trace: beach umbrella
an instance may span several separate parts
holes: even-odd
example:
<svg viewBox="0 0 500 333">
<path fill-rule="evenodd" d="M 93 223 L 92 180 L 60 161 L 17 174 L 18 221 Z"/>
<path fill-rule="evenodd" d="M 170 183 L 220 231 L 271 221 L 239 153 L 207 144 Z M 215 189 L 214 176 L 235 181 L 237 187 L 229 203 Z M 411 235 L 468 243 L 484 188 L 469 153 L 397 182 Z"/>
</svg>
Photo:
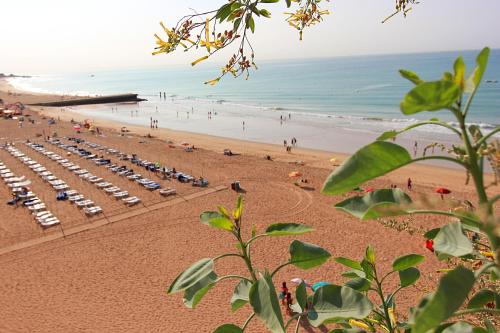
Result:
<svg viewBox="0 0 500 333">
<path fill-rule="evenodd" d="M 436 193 L 440 194 L 442 200 L 444 200 L 444 196 L 445 194 L 449 194 L 452 192 L 448 189 L 443 187 L 438 187 L 440 188 L 436 188 L 435 191 Z"/>
<path fill-rule="evenodd" d="M 311 287 L 311 288 L 314 292 L 318 289 L 323 286 L 330 285 L 331 285 L 331 283 L 324 281 L 319 281 L 321 282 L 314 283 Z"/>
<path fill-rule="evenodd" d="M 78 131 L 81 130 L 81 126 L 78 124 L 76 125 L 74 125 L 73 128 L 74 129 Z"/>
<path fill-rule="evenodd" d="M 330 159 L 330 163 L 331 162 L 333 163 L 337 161 L 337 158 L 333 157 Z"/>
<path fill-rule="evenodd" d="M 372 187 L 367 187 L 364 191 L 364 193 L 369 193 L 374 191 L 376 189 Z"/>
<path fill-rule="evenodd" d="M 185 141 L 180 144 L 184 146 L 188 146 L 191 145 L 187 142 Z"/>
<path fill-rule="evenodd" d="M 295 178 L 303 176 L 301 175 L 303 174 L 297 171 L 292 171 L 294 172 L 291 172 L 287 175 L 291 178 Z"/>
</svg>

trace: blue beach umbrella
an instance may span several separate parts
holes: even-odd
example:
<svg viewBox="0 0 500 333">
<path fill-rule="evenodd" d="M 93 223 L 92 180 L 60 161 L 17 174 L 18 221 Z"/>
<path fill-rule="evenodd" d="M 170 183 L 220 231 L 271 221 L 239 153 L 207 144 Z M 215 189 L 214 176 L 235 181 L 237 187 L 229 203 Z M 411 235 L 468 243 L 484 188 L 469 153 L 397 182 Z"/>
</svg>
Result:
<svg viewBox="0 0 500 333">
<path fill-rule="evenodd" d="M 314 292 L 318 289 L 323 286 L 330 285 L 331 285 L 331 283 L 323 281 L 319 281 L 321 282 L 314 283 L 311 287 L 311 288 Z"/>
</svg>

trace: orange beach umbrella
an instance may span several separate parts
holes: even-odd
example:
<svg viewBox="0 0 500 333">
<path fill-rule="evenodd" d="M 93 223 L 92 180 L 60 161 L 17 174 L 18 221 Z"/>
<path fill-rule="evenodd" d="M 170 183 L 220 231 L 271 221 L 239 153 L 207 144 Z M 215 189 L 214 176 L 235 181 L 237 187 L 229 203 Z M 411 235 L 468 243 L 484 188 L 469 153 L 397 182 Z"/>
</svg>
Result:
<svg viewBox="0 0 500 333">
<path fill-rule="evenodd" d="M 292 171 L 294 172 L 291 172 L 287 175 L 291 178 L 301 177 L 302 175 L 303 174 L 297 171 Z"/>
</svg>

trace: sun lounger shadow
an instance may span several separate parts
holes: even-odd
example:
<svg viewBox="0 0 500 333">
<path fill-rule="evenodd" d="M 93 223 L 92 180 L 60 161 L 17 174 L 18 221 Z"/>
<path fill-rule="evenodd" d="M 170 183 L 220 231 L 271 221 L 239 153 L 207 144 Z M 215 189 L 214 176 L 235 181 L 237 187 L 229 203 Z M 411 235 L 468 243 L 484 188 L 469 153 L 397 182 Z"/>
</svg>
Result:
<svg viewBox="0 0 500 333">
<path fill-rule="evenodd" d="M 301 186 L 302 189 L 306 191 L 315 191 L 315 188 L 310 186 Z"/>
</svg>

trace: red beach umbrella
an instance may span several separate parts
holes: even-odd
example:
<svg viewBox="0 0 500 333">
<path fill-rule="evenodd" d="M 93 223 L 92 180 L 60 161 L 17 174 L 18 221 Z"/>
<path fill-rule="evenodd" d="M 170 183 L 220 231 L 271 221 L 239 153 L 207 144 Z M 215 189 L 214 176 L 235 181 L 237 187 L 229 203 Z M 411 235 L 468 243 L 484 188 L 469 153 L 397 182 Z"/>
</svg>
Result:
<svg viewBox="0 0 500 333">
<path fill-rule="evenodd" d="M 435 189 L 435 192 L 441 195 L 441 199 L 444 199 L 444 195 L 446 194 L 450 194 L 451 192 L 452 191 L 446 188 L 440 187 Z"/>
<path fill-rule="evenodd" d="M 372 187 L 367 187 L 364 191 L 364 193 L 369 193 L 374 191 L 376 189 Z"/>
</svg>

